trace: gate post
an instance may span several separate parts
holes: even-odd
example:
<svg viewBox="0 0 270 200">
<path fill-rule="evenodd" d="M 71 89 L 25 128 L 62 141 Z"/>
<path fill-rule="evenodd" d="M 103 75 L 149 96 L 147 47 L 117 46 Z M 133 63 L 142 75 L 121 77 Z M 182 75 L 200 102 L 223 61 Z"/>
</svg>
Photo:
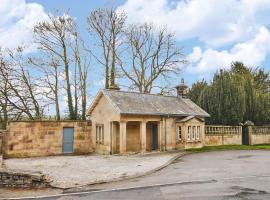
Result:
<svg viewBox="0 0 270 200">
<path fill-rule="evenodd" d="M 248 133 L 249 145 L 253 145 L 252 141 L 253 129 L 253 125 L 248 125 L 247 127 Z"/>
<path fill-rule="evenodd" d="M 242 144 L 245 145 L 252 145 L 252 141 L 253 127 L 254 126 L 253 122 L 249 121 L 246 121 L 242 128 Z"/>
</svg>

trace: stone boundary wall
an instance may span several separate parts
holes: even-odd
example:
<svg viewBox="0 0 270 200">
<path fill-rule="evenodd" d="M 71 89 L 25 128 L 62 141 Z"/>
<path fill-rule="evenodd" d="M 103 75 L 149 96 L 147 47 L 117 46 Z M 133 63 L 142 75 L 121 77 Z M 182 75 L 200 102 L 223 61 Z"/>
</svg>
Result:
<svg viewBox="0 0 270 200">
<path fill-rule="evenodd" d="M 50 185 L 50 181 L 49 180 L 45 175 L 41 174 L 32 174 L 17 172 L 5 171 L 1 171 L 0 169 L 0 188 L 3 187 L 23 188 L 38 188 L 47 187 Z"/>
<path fill-rule="evenodd" d="M 249 132 L 251 132 L 250 137 L 250 143 L 251 145 L 260 144 L 270 144 L 270 126 L 251 126 L 253 127 L 249 127 Z"/>
<path fill-rule="evenodd" d="M 2 154 L 2 148 L 3 138 L 3 134 L 4 134 L 2 130 L 0 130 L 0 157 Z"/>
<path fill-rule="evenodd" d="M 15 158 L 24 157 L 43 156 L 58 155 L 62 154 L 63 127 L 74 127 L 74 133 L 73 154 L 87 154 L 92 152 L 92 138 L 91 131 L 92 127 L 90 121 L 15 121 L 8 123 L 7 131 L 3 138 L 4 141 L 3 146 L 3 154 L 4 158 Z"/>
<path fill-rule="evenodd" d="M 242 143 L 242 127 L 240 126 L 220 126 L 210 125 L 206 125 L 205 128 L 205 132 L 204 145 L 207 146 L 229 145 L 241 145 Z"/>
</svg>

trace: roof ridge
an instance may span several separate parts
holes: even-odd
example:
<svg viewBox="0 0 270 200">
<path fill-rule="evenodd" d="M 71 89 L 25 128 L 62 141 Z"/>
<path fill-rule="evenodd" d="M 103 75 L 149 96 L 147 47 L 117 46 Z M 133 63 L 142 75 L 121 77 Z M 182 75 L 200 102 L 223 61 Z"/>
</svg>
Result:
<svg viewBox="0 0 270 200">
<path fill-rule="evenodd" d="M 149 95 L 154 96 L 168 97 L 179 98 L 177 96 L 169 95 L 162 95 L 158 94 L 144 93 L 129 91 L 125 91 L 117 90 L 103 89 L 104 91 L 113 92 L 115 92 L 127 93 L 136 94 L 147 95 L 151 96 Z M 188 99 L 190 98 L 186 98 L 184 99 Z"/>
</svg>

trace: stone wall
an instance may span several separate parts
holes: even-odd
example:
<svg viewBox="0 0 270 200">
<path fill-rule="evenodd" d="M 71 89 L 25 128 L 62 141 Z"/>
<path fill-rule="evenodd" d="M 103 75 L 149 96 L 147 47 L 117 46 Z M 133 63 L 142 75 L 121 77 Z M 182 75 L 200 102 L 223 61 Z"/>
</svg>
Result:
<svg viewBox="0 0 270 200">
<path fill-rule="evenodd" d="M 207 146 L 228 145 L 241 145 L 242 143 L 242 127 L 240 126 L 206 126 L 204 142 L 204 145 Z"/>
<path fill-rule="evenodd" d="M 2 148 L 3 138 L 2 140 L 3 136 L 3 133 L 0 129 L 0 157 L 2 154 Z"/>
<path fill-rule="evenodd" d="M 73 154 L 86 154 L 92 152 L 92 147 L 91 122 L 89 121 L 17 121 L 15 122 L 9 122 L 6 133 L 4 139 L 3 155 L 5 158 L 18 157 L 46 156 L 62 154 L 63 127 L 74 127 L 74 135 Z"/>
<path fill-rule="evenodd" d="M 3 187 L 25 188 L 38 188 L 45 187 L 49 186 L 50 181 L 49 180 L 45 175 L 41 174 L 32 174 L 17 172 L 5 171 L 1 171 L 0 169 L 0 188 Z"/>
<path fill-rule="evenodd" d="M 242 135 L 240 134 L 228 135 L 230 134 L 225 134 L 223 135 L 205 135 L 204 145 L 207 146 L 227 145 L 241 145 L 242 143 Z"/>
<path fill-rule="evenodd" d="M 260 144 L 270 144 L 270 126 L 251 126 L 253 127 L 249 127 L 249 131 L 251 132 L 250 137 L 251 137 L 250 139 L 250 143 L 251 145 Z"/>
<path fill-rule="evenodd" d="M 4 130 L 0 130 L 0 168 L 1 168 L 3 161 L 2 151 L 3 145 L 3 137 L 6 131 Z"/>
<path fill-rule="evenodd" d="M 140 123 L 138 122 L 130 122 L 128 123 L 127 124 L 127 135 L 126 139 L 127 145 L 126 143 L 127 148 L 127 152 L 140 152 Z"/>
</svg>

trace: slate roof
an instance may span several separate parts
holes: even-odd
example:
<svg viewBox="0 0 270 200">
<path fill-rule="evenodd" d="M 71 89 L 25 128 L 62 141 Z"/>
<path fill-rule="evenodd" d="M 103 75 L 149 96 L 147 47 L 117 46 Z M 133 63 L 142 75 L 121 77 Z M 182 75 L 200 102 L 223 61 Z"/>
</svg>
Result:
<svg viewBox="0 0 270 200">
<path fill-rule="evenodd" d="M 115 108 L 120 114 L 146 115 L 158 115 L 163 116 L 167 115 L 174 116 L 190 116 L 209 117 L 210 115 L 197 105 L 189 99 L 180 98 L 175 96 L 166 96 L 150 94 L 144 94 L 133 92 L 128 92 L 112 90 L 101 90 L 100 94 L 103 94 Z M 90 114 L 94 108 L 97 102 L 92 104 L 89 110 L 88 114 Z"/>
</svg>

